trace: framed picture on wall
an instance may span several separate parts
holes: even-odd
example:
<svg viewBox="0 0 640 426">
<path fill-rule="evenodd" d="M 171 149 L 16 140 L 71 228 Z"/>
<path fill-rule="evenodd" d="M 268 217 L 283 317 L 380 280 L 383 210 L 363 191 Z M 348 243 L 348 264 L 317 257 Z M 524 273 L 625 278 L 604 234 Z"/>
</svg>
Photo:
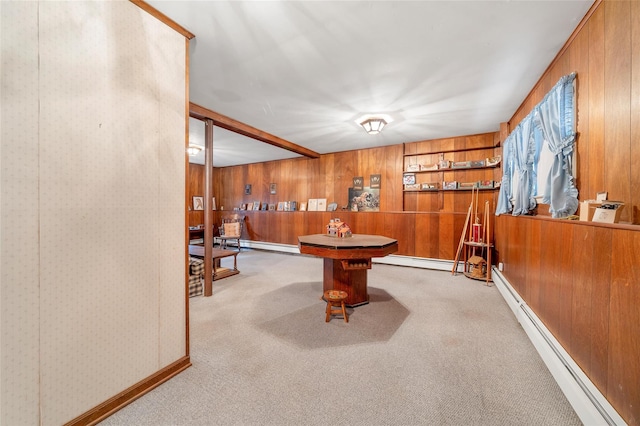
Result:
<svg viewBox="0 0 640 426">
<path fill-rule="evenodd" d="M 358 177 L 353 177 L 353 185 L 354 189 L 358 190 L 362 190 L 364 186 L 364 178 L 361 176 L 356 176 Z"/>
<path fill-rule="evenodd" d="M 212 210 L 216 210 L 216 200 L 214 196 L 212 199 Z"/>
<path fill-rule="evenodd" d="M 194 196 L 193 199 L 193 210 L 204 210 L 204 198 L 200 196 Z"/>
<path fill-rule="evenodd" d="M 271 183 L 270 186 L 270 194 L 276 194 L 277 187 L 276 183 Z"/>
</svg>

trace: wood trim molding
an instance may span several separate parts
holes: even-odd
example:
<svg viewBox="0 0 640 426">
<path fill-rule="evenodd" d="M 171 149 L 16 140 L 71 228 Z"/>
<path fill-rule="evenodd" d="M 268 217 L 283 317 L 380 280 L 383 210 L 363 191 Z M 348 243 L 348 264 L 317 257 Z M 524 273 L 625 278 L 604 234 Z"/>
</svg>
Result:
<svg viewBox="0 0 640 426">
<path fill-rule="evenodd" d="M 190 105 L 190 115 L 200 120 L 211 119 L 215 125 L 225 129 L 269 144 L 307 157 L 315 159 L 320 158 L 320 154 L 296 144 L 285 140 L 246 124 L 191 102 Z"/>
<path fill-rule="evenodd" d="M 190 53 L 189 46 L 190 42 L 189 38 L 185 38 L 185 102 L 184 109 L 185 119 L 185 135 L 184 144 L 185 178 L 184 182 L 185 194 L 185 204 L 184 208 L 185 222 L 184 228 L 185 232 L 184 252 L 185 264 L 185 325 L 186 329 L 185 340 L 185 352 L 186 356 L 190 356 L 190 331 L 189 320 L 190 316 L 189 305 L 189 280 L 190 266 L 188 248 L 190 237 L 189 227 L 190 223 L 189 207 L 191 202 L 189 190 L 190 180 L 189 181 L 190 172 L 189 168 L 190 166 L 189 157 L 187 153 L 187 149 L 189 144 L 189 135 L 190 131 L 189 126 L 189 98 L 190 76 Z"/>
<path fill-rule="evenodd" d="M 153 16 L 188 39 L 191 39 L 195 37 L 195 35 L 187 30 L 176 22 L 171 19 L 147 3 L 142 0 L 130 0 L 130 2 L 134 4 Z"/>
<path fill-rule="evenodd" d="M 117 411 L 173 377 L 192 365 L 189 356 L 185 356 L 143 380 L 137 383 L 106 401 L 72 420 L 64 426 L 95 425 L 113 413 Z"/>
</svg>

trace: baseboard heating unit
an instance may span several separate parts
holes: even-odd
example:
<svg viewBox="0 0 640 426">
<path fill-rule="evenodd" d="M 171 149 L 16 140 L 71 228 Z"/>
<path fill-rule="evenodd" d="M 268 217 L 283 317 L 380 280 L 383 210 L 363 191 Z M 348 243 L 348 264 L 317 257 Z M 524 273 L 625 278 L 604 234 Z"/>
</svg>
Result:
<svg viewBox="0 0 640 426">
<path fill-rule="evenodd" d="M 582 422 L 586 425 L 626 425 L 626 423 L 555 338 L 535 314 L 521 298 L 497 268 L 492 267 L 492 276 L 494 283 L 521 325 L 556 381 Z"/>
</svg>

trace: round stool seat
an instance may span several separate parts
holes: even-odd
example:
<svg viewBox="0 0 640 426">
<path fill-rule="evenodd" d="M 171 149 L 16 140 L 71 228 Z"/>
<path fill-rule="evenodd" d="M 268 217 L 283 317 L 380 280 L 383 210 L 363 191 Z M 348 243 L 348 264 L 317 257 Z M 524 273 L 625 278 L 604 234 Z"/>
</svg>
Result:
<svg viewBox="0 0 640 426">
<path fill-rule="evenodd" d="M 331 315 L 338 315 L 342 314 L 344 321 L 348 323 L 348 316 L 346 310 L 345 302 L 348 297 L 348 293 L 344 291 L 338 290 L 328 290 L 324 292 L 324 298 L 327 302 L 326 311 L 326 322 L 329 322 Z M 333 309 L 334 305 L 338 309 Z"/>
</svg>

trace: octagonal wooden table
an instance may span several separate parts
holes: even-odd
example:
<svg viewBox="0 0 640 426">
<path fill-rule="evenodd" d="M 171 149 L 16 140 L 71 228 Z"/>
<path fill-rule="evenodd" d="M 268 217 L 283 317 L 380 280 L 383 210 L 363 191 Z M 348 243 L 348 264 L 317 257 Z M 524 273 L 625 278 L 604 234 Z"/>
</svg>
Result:
<svg viewBox="0 0 640 426">
<path fill-rule="evenodd" d="M 371 258 L 376 257 L 384 257 L 399 250 L 397 240 L 382 236 L 375 235 L 355 234 L 351 237 L 345 238 L 334 237 L 324 234 L 315 234 L 298 237 L 299 249 L 301 253 L 324 258 L 323 283 L 323 293 L 328 290 L 342 290 L 349 294 L 345 304 L 350 307 L 360 306 L 369 302 L 367 286 L 367 270 L 371 268 Z"/>
</svg>

